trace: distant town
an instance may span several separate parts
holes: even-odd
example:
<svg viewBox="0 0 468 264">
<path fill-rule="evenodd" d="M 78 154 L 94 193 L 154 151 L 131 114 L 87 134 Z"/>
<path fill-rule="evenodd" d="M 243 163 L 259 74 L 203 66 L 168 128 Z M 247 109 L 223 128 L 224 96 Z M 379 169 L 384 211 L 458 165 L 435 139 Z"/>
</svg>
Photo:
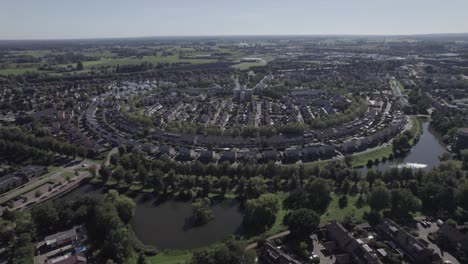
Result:
<svg viewBox="0 0 468 264">
<path fill-rule="evenodd" d="M 0 41 L 0 263 L 70 264 L 79 263 L 168 263 L 257 263 L 272 264 L 295 263 L 421 263 L 468 263 L 468 34 L 402 36 L 255 36 L 104 39 L 29 41 Z"/>
</svg>

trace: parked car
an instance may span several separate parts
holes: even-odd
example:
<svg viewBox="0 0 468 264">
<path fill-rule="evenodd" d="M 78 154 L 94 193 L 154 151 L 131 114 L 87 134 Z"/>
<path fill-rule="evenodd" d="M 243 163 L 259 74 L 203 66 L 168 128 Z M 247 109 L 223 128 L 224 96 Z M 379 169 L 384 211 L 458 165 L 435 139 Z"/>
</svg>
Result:
<svg viewBox="0 0 468 264">
<path fill-rule="evenodd" d="M 443 225 L 444 222 L 440 219 L 439 218 L 436 222 L 439 227 L 442 225 Z"/>
</svg>

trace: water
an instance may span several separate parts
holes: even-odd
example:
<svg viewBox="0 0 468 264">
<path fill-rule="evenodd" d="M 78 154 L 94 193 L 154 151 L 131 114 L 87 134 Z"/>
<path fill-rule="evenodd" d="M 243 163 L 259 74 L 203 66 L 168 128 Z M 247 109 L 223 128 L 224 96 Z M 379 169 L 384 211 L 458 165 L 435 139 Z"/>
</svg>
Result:
<svg viewBox="0 0 468 264">
<path fill-rule="evenodd" d="M 214 218 L 206 224 L 201 226 L 193 227 L 190 220 L 192 212 L 192 208 L 190 203 L 170 200 L 157 205 L 154 198 L 150 197 L 146 200 L 144 195 L 140 194 L 135 197 L 136 207 L 133 223 L 134 230 L 138 238 L 145 244 L 154 246 L 160 249 L 189 249 L 207 246 L 222 240 L 232 234 L 236 234 L 240 232 L 242 223 L 243 215 L 239 208 L 239 203 L 235 200 L 214 201 L 212 207 Z M 85 195 L 101 195 L 105 193 L 104 189 L 95 186 L 90 184 L 86 184 L 76 189 L 65 196 L 66 199 L 73 199 Z"/>
<path fill-rule="evenodd" d="M 190 203 L 171 201 L 155 206 L 152 201 L 145 202 L 138 205 L 134 219 L 134 229 L 138 237 L 143 243 L 157 246 L 158 248 L 177 249 L 187 249 L 201 247 L 220 241 L 232 234 L 239 233 L 243 215 L 239 210 L 239 204 L 234 200 L 215 203 L 211 208 L 214 214 L 214 218 L 204 226 L 192 227 L 190 219 L 192 207 Z"/>
<path fill-rule="evenodd" d="M 143 243 L 165 249 L 188 249 L 206 246 L 219 241 L 228 236 L 240 232 L 241 224 L 243 215 L 239 208 L 238 202 L 231 200 L 220 202 L 216 202 L 212 207 L 215 218 L 205 225 L 197 227 L 192 227 L 190 223 L 191 209 L 191 204 L 182 202 L 172 201 L 167 201 L 161 204 L 155 204 L 154 198 L 145 199 L 143 194 L 139 194 L 135 199 L 137 205 L 133 224 L 135 232 L 138 237 Z M 430 131 L 428 121 L 424 120 L 422 124 L 423 132 L 418 142 L 404 158 L 400 158 L 385 162 L 373 167 L 379 170 L 382 170 L 405 163 L 414 163 L 428 165 L 423 169 L 430 169 L 439 164 L 439 156 L 446 152 L 445 148 L 434 133 Z M 104 190 L 89 184 L 85 184 L 65 196 L 65 198 L 70 199 L 81 196 L 85 194 L 92 195 L 102 195 Z M 368 168 L 361 168 L 360 171 L 365 173 Z"/>
<path fill-rule="evenodd" d="M 391 161 L 382 162 L 377 165 L 373 166 L 374 169 L 381 171 L 383 171 L 391 167 L 393 167 L 407 163 L 413 163 L 427 165 L 422 169 L 429 170 L 440 164 L 439 157 L 443 154 L 447 152 L 443 144 L 440 140 L 436 135 L 429 127 L 429 121 L 423 118 L 422 123 L 422 127 L 423 131 L 421 136 L 418 142 L 412 147 L 411 151 L 401 158 L 396 158 Z M 367 173 L 367 168 L 365 167 L 358 170 L 363 173 Z"/>
</svg>

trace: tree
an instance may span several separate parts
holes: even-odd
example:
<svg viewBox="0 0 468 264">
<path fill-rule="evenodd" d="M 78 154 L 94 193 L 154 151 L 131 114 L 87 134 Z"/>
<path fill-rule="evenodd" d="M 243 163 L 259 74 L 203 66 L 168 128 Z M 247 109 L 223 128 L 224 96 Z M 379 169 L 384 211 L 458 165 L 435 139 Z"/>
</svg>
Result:
<svg viewBox="0 0 468 264">
<path fill-rule="evenodd" d="M 421 205 L 421 201 L 415 196 L 407 189 L 396 189 L 391 191 L 391 212 L 393 216 L 398 217 L 408 217 L 411 212 L 415 212 L 420 209 Z"/>
<path fill-rule="evenodd" d="M 283 202 L 283 205 L 285 209 L 293 210 L 296 209 L 303 208 L 308 206 L 308 197 L 306 192 L 302 189 L 297 189 L 290 192 L 290 193 Z"/>
<path fill-rule="evenodd" d="M 320 178 L 314 180 L 306 185 L 305 188 L 307 192 L 308 196 L 308 201 L 309 205 L 307 208 L 311 209 L 320 214 L 326 211 L 332 199 L 331 196 L 331 190 L 330 186 L 326 180 Z"/>
<path fill-rule="evenodd" d="M 267 186 L 264 179 L 260 177 L 252 177 L 247 181 L 244 193 L 247 200 L 248 199 L 257 198 L 262 194 L 266 192 Z"/>
<path fill-rule="evenodd" d="M 466 211 L 468 211 L 468 182 L 459 187 L 458 194 L 458 198 L 460 207 L 464 209 Z"/>
<path fill-rule="evenodd" d="M 192 264 L 216 264 L 220 263 L 227 264 L 254 264 L 255 262 L 254 256 L 245 252 L 244 248 L 241 243 L 236 241 L 229 240 L 225 243 L 206 248 L 195 250 L 189 263 Z"/>
<path fill-rule="evenodd" d="M 80 71 L 84 69 L 83 64 L 81 61 L 78 61 L 77 64 L 77 69 L 76 67 L 77 71 Z"/>
<path fill-rule="evenodd" d="M 279 201 L 277 196 L 273 194 L 264 194 L 256 199 L 252 199 L 247 201 L 245 207 L 245 213 L 243 223 L 246 229 L 251 232 L 260 233 L 266 230 L 274 223 L 276 215 L 279 209 Z"/>
<path fill-rule="evenodd" d="M 149 264 L 144 253 L 142 252 L 141 251 L 138 255 L 137 264 Z"/>
<path fill-rule="evenodd" d="M 211 203 L 209 199 L 210 198 L 199 198 L 201 199 L 197 199 L 193 204 L 192 202 L 192 218 L 194 222 L 195 225 L 201 225 L 205 224 L 209 221 L 214 217 L 213 213 L 210 207 Z"/>
<path fill-rule="evenodd" d="M 59 213 L 52 203 L 46 203 L 33 207 L 32 212 L 32 219 L 35 224 L 37 228 L 37 232 L 41 235 L 46 235 L 58 231 L 57 229 L 60 225 Z"/>
<path fill-rule="evenodd" d="M 306 208 L 302 208 L 293 211 L 287 214 L 284 219 L 284 224 L 286 224 L 291 232 L 291 236 L 295 239 L 299 241 L 303 241 L 307 239 L 311 233 L 315 233 L 320 223 L 320 216 L 312 210 Z"/>
<path fill-rule="evenodd" d="M 109 234 L 108 238 L 104 241 L 103 248 L 101 252 L 101 259 L 113 259 L 116 263 L 121 264 L 128 263 L 128 259 L 132 254 L 133 250 L 131 242 L 129 230 L 126 228 L 119 228 L 121 229 L 112 230 Z"/>
<path fill-rule="evenodd" d="M 373 189 L 369 197 L 369 198 L 368 202 L 372 210 L 379 211 L 380 211 L 389 207 L 390 206 L 391 198 L 391 194 L 389 190 L 384 186 L 378 186 Z"/>
</svg>

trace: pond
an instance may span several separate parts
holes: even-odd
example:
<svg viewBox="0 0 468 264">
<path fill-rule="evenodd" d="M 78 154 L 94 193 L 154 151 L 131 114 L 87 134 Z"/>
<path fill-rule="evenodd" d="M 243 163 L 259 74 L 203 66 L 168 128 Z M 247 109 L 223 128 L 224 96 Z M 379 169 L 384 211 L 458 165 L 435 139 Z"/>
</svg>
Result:
<svg viewBox="0 0 468 264">
<path fill-rule="evenodd" d="M 135 215 L 133 221 L 134 230 L 138 238 L 145 244 L 154 246 L 160 249 L 189 249 L 207 246 L 217 242 L 233 234 L 239 233 L 241 230 L 243 215 L 239 207 L 239 203 L 235 200 L 214 201 L 212 207 L 214 218 L 205 225 L 196 227 L 191 226 L 190 218 L 192 211 L 191 203 L 169 200 L 157 205 L 154 198 L 150 197 L 145 200 L 145 195 L 140 194 L 135 197 L 136 207 Z M 106 191 L 91 184 L 85 184 L 63 197 L 66 199 L 71 199 L 85 195 L 102 195 Z"/>
<path fill-rule="evenodd" d="M 418 142 L 412 147 L 411 151 L 404 156 L 390 161 L 382 162 L 377 165 L 373 166 L 374 169 L 381 171 L 383 171 L 391 167 L 394 167 L 400 165 L 409 164 L 422 167 L 426 170 L 429 170 L 436 166 L 438 166 L 440 163 L 439 157 L 443 154 L 447 152 L 444 145 L 440 140 L 436 133 L 431 130 L 429 126 L 429 121 L 426 119 L 422 119 L 422 134 Z M 358 169 L 363 173 L 367 173 L 367 167 Z"/>
</svg>

